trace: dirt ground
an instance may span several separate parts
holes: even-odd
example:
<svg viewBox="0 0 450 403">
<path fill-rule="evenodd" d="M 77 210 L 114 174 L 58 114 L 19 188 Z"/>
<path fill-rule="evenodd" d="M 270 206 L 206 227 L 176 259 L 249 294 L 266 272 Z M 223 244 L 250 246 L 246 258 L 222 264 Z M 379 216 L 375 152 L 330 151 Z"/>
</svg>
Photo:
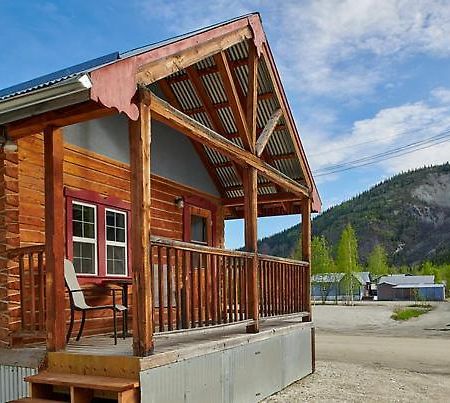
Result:
<svg viewBox="0 0 450 403">
<path fill-rule="evenodd" d="M 317 305 L 314 309 L 314 321 L 316 325 L 316 352 L 317 362 L 315 374 L 290 386 L 265 401 L 270 402 L 321 401 L 344 402 L 358 402 L 362 400 L 382 402 L 450 402 L 450 303 L 437 303 L 432 312 L 405 322 L 395 322 L 389 317 L 398 303 L 389 303 L 374 302 L 349 306 Z"/>
</svg>

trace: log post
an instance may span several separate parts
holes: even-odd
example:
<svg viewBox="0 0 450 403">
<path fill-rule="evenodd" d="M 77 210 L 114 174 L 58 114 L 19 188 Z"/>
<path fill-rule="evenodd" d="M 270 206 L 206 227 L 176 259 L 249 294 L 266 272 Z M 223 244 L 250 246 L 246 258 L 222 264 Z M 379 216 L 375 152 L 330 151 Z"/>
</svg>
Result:
<svg viewBox="0 0 450 403">
<path fill-rule="evenodd" d="M 63 185 L 63 154 L 64 148 L 62 131 L 48 126 L 44 131 L 44 155 L 45 177 L 45 210 L 46 274 L 46 300 L 47 322 L 47 351 L 57 351 L 65 348 L 65 293 L 64 270 L 64 230 L 64 208 Z"/>
<path fill-rule="evenodd" d="M 139 101 L 139 117 L 137 121 L 129 121 L 130 166 L 131 174 L 131 240 L 133 283 L 133 349 L 134 355 L 143 357 L 151 354 L 154 348 L 153 339 L 153 313 L 151 253 L 150 236 L 150 210 L 151 202 L 150 161 L 151 131 L 151 117 L 149 105 Z"/>
<path fill-rule="evenodd" d="M 308 263 L 306 278 L 306 281 L 303 298 L 303 306 L 310 315 L 304 320 L 310 321 L 312 320 L 311 309 L 311 297 L 310 293 L 311 271 L 311 200 L 307 198 L 302 201 L 301 206 L 301 240 L 302 260 Z"/>
<path fill-rule="evenodd" d="M 257 235 L 257 170 L 252 167 L 248 167 L 243 170 L 244 198 L 245 239 L 246 251 L 254 253 L 251 263 L 248 267 L 249 268 L 248 279 L 249 313 L 253 323 L 247 326 L 247 333 L 257 333 L 259 330 L 259 298 L 258 275 Z"/>
</svg>

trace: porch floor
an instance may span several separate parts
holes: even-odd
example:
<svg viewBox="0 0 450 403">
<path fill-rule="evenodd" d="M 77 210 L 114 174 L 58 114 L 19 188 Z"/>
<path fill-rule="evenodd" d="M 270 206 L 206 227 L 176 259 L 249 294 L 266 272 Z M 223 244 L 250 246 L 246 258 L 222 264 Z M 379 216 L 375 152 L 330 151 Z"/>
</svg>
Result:
<svg viewBox="0 0 450 403">
<path fill-rule="evenodd" d="M 308 314 L 301 313 L 282 317 L 266 318 L 260 321 L 260 332 L 255 334 L 247 334 L 244 327 L 252 321 L 246 321 L 221 326 L 197 328 L 179 331 L 156 333 L 154 337 L 155 348 L 153 355 L 140 359 L 151 362 L 153 358 L 158 357 L 158 365 L 183 358 L 183 356 L 192 356 L 198 353 L 205 354 L 211 351 L 217 351 L 219 344 L 221 348 L 227 348 L 244 343 L 248 343 L 249 339 L 255 340 L 268 338 L 272 333 L 279 333 L 285 331 L 291 331 L 293 327 L 302 326 L 311 326 L 311 322 L 302 322 L 303 317 Z M 114 345 L 113 338 L 109 335 L 83 336 L 79 342 L 71 341 L 66 348 L 66 353 L 70 353 L 86 355 L 125 356 L 132 356 L 132 336 L 125 339 L 118 337 L 118 344 Z M 166 361 L 162 356 L 166 356 Z"/>
</svg>

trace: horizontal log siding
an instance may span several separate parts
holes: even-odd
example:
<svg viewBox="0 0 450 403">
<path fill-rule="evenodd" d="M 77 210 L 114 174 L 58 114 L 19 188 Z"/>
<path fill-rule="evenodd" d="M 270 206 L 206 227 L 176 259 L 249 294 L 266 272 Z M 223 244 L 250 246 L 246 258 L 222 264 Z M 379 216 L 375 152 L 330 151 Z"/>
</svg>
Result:
<svg viewBox="0 0 450 403">
<path fill-rule="evenodd" d="M 44 208 L 44 175 L 43 152 L 43 139 L 41 135 L 35 135 L 19 140 L 19 212 L 20 246 L 26 246 L 45 242 Z M 130 202 L 130 173 L 128 164 L 118 162 L 70 144 L 66 144 L 64 158 L 64 185 L 74 189 L 90 190 L 105 196 L 111 196 Z M 217 205 L 218 199 L 161 177 L 152 175 L 152 200 L 151 225 L 152 235 L 179 240 L 183 240 L 183 212 L 174 203 L 176 197 L 202 196 Z M 111 314 L 108 310 L 88 313 L 89 318 L 86 324 L 85 333 L 97 333 L 112 330 Z M 223 246 L 224 242 L 223 230 L 224 226 L 222 208 L 217 209 L 216 246 Z M 104 304 L 110 302 L 110 298 L 104 295 L 100 296 L 97 287 L 95 291 L 96 297 L 89 297 L 89 291 L 87 294 L 88 302 L 95 304 Z M 13 324 L 11 331 L 18 330 L 20 313 L 14 311 L 12 320 Z M 69 306 L 67 302 L 66 307 L 68 318 L 69 312 Z M 73 334 L 78 330 L 76 325 Z M 129 301 L 133 300 L 130 295 Z"/>
</svg>

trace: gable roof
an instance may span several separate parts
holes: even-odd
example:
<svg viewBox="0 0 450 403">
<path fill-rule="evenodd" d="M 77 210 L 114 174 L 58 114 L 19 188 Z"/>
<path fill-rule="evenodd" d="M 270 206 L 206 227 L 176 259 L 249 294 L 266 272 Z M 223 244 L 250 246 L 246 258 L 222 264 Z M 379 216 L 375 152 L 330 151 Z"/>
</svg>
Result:
<svg viewBox="0 0 450 403">
<path fill-rule="evenodd" d="M 434 284 L 435 279 L 434 275 L 417 275 L 417 276 L 401 274 L 395 275 L 381 276 L 377 284 L 384 284 L 382 283 L 393 285 L 395 286 L 408 284 L 409 285 L 414 284 L 418 285 L 419 284 Z"/>
<path fill-rule="evenodd" d="M 249 53 L 248 41 L 252 40 L 263 55 L 260 59 L 258 74 L 258 91 L 257 126 L 261 131 L 277 107 L 286 111 L 266 146 L 265 160 L 279 171 L 311 189 L 314 211 L 320 211 L 321 203 L 275 64 L 262 27 L 259 14 L 254 13 L 226 21 L 169 39 L 121 53 L 115 52 L 0 91 L 0 124 L 6 122 L 1 120 L 2 110 L 2 103 L 8 107 L 8 112 L 17 105 L 15 101 L 23 100 L 34 93 L 36 98 L 41 91 L 44 97 L 45 90 L 59 86 L 60 91 L 56 96 L 61 98 L 64 91 L 64 86 L 87 75 L 91 83 L 77 90 L 89 93 L 90 98 L 108 107 L 113 107 L 128 114 L 132 118 L 136 118 L 136 108 L 132 100 L 136 89 L 136 74 L 141 67 L 175 56 L 175 60 L 166 73 L 159 74 L 154 82 L 166 82 L 181 110 L 204 125 L 217 131 L 205 110 L 201 111 L 202 103 L 182 64 L 183 58 L 176 59 L 176 55 L 200 44 L 207 44 L 232 32 L 239 32 L 238 39 L 223 49 L 233 67 L 232 71 L 237 89 L 245 95 L 248 77 L 248 67 L 245 62 Z M 236 135 L 236 118 L 233 114 L 227 101 L 220 76 L 214 71 L 215 65 L 214 58 L 206 54 L 202 59 L 193 63 L 213 103 L 224 129 L 221 133 L 242 148 L 242 139 Z M 214 150 L 204 147 L 206 157 L 213 170 L 219 186 L 223 186 L 224 196 L 229 199 L 237 199 L 243 196 L 242 181 L 230 160 Z M 276 195 L 280 190 L 262 177 L 258 177 L 258 195 Z M 86 98 L 77 98 L 77 103 Z M 22 110 L 28 105 L 19 105 Z M 43 112 L 42 108 L 37 108 L 38 112 Z M 32 100 L 36 104 L 39 100 Z"/>
</svg>

